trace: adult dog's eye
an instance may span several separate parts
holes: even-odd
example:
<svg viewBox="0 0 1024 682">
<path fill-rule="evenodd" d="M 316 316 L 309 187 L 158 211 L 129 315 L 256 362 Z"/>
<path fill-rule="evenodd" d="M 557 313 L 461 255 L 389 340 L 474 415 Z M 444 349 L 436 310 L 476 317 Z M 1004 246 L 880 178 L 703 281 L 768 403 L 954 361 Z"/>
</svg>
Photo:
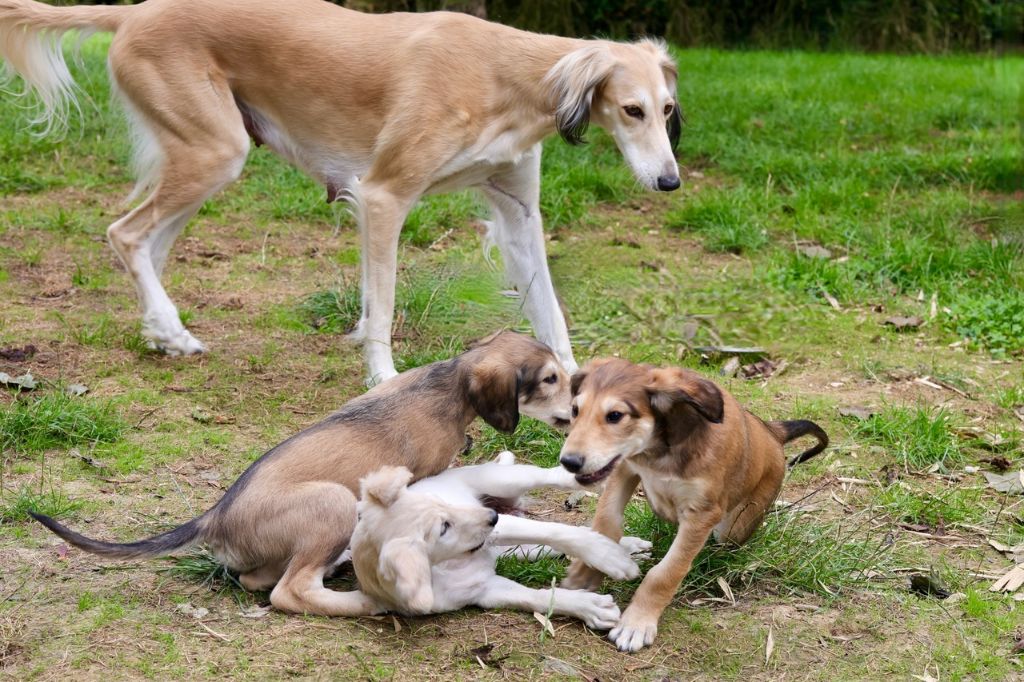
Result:
<svg viewBox="0 0 1024 682">
<path fill-rule="evenodd" d="M 643 108 L 635 105 L 628 105 L 623 107 L 626 114 L 631 117 L 636 119 L 643 120 L 644 116 Z"/>
<path fill-rule="evenodd" d="M 442 536 L 450 529 L 452 524 L 448 521 L 444 521 L 442 525 L 440 535 Z"/>
<path fill-rule="evenodd" d="M 555 373 L 543 379 L 543 382 L 549 384 L 553 384 L 557 383 L 558 378 L 557 373 Z"/>
<path fill-rule="evenodd" d="M 606 414 L 606 422 L 611 424 L 615 424 L 621 421 L 624 415 L 618 411 L 611 411 Z"/>
<path fill-rule="evenodd" d="M 577 405 L 573 405 L 571 409 L 571 414 L 573 418 L 577 417 L 579 413 L 579 409 Z"/>
<path fill-rule="evenodd" d="M 665 107 L 664 112 L 666 117 L 672 114 L 674 108 L 672 104 L 667 104 Z"/>
</svg>

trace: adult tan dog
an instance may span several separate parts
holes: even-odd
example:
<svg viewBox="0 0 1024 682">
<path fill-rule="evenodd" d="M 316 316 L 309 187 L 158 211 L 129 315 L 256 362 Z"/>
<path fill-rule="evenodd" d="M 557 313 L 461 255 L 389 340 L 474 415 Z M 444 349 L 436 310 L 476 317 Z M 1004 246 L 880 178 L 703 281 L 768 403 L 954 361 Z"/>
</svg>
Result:
<svg viewBox="0 0 1024 682">
<path fill-rule="evenodd" d="M 399 234 L 408 212 L 422 195 L 472 187 L 482 190 L 495 213 L 486 242 L 499 246 L 509 278 L 523 297 L 523 308 L 539 339 L 552 347 L 570 373 L 577 367 L 547 266 L 539 207 L 541 140 L 557 131 L 570 143 L 579 143 L 590 121 L 609 131 L 640 183 L 653 190 L 675 190 L 680 183 L 673 149 L 679 126 L 675 66 L 662 45 L 649 39 L 629 44 L 531 34 L 456 13 L 365 15 L 318 0 L 151 0 L 132 7 L 53 7 L 28 0 L 0 0 L 0 54 L 41 98 L 51 124 L 74 102 L 74 86 L 60 50 L 59 34 L 72 28 L 115 32 L 109 55 L 110 73 L 137 135 L 138 196 L 150 192 L 138 207 L 108 227 L 108 238 L 134 281 L 142 309 L 144 335 L 170 355 L 201 352 L 205 348 L 184 327 L 160 280 L 170 247 L 189 219 L 209 197 L 239 177 L 252 139 L 267 146 L 327 186 L 328 200 L 344 197 L 354 205 L 362 236 L 362 317 L 352 336 L 363 342 L 371 381 L 394 376 L 391 342 Z"/>
<path fill-rule="evenodd" d="M 591 527 L 615 541 L 622 536 L 623 512 L 638 484 L 642 482 L 646 499 L 657 516 L 678 525 L 677 535 L 664 558 L 646 574 L 631 603 L 609 636 L 621 651 L 636 651 L 654 642 L 660 615 L 676 593 L 693 560 L 713 532 L 718 540 L 741 545 L 751 536 L 778 495 L 786 467 L 782 445 L 803 435 L 814 435 L 819 443 L 794 459 L 792 464 L 811 458 L 827 447 L 829 438 L 819 426 L 809 421 L 763 421 L 747 411 L 727 392 L 692 371 L 673 368 L 660 369 L 616 359 L 592 361 L 572 378 L 573 397 L 571 431 L 562 449 L 561 464 L 587 486 L 608 478 Z M 595 590 L 604 576 L 579 562 L 573 562 L 562 585 L 570 588 Z"/>
<path fill-rule="evenodd" d="M 359 479 L 385 466 L 404 466 L 418 479 L 443 472 L 466 445 L 466 428 L 478 415 L 499 430 L 510 432 L 516 427 L 521 413 L 555 424 L 568 418 L 569 380 L 552 350 L 528 336 L 505 331 L 452 359 L 411 370 L 353 400 L 325 420 L 284 441 L 250 466 L 209 511 L 173 530 L 145 540 L 123 544 L 101 542 L 83 537 L 42 514 L 34 517 L 75 547 L 106 557 L 128 559 L 159 556 L 192 544 L 205 543 L 222 563 L 240 574 L 240 583 L 249 590 L 271 590 L 271 603 L 283 611 L 327 615 L 350 615 L 364 613 L 368 605 L 358 593 L 340 593 L 324 588 L 323 577 L 337 564 L 356 526 Z"/>
</svg>

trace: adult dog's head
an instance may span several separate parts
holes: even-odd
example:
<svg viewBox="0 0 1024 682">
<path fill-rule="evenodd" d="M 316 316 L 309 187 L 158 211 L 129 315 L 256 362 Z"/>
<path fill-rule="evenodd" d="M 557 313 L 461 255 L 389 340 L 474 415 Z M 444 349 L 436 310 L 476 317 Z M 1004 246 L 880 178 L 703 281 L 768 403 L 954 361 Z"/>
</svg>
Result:
<svg viewBox="0 0 1024 682">
<path fill-rule="evenodd" d="M 713 383 L 688 370 L 637 365 L 621 359 L 604 359 L 591 362 L 572 377 L 572 418 L 570 432 L 561 450 L 561 464 L 575 475 L 578 482 L 587 485 L 599 482 L 610 474 L 618 462 L 649 450 L 660 444 L 658 439 L 675 442 L 708 425 L 722 422 L 725 410 L 723 394 Z"/>
<path fill-rule="evenodd" d="M 359 519 L 351 540 L 353 566 L 362 591 L 404 613 L 419 614 L 431 612 L 434 601 L 430 566 L 452 559 L 470 555 L 483 547 L 498 519 L 497 512 L 482 506 L 463 507 L 447 504 L 433 496 L 410 491 L 406 488 L 413 475 L 405 467 L 385 467 L 361 480 L 361 498 L 358 504 Z"/>
<path fill-rule="evenodd" d="M 570 383 L 568 375 L 550 348 L 529 336 L 509 331 L 503 331 L 481 340 L 459 358 L 459 365 L 463 370 L 464 389 L 472 408 L 489 424 L 500 431 L 512 432 L 518 424 L 521 413 L 558 427 L 568 426 L 570 403 Z"/>
<path fill-rule="evenodd" d="M 556 129 L 571 144 L 580 144 L 591 120 L 611 135 L 638 180 L 650 190 L 675 191 L 681 184 L 674 152 L 680 134 L 681 118 L 676 94 L 677 70 L 663 43 L 647 39 L 632 43 L 616 43 L 608 41 L 594 41 L 567 54 L 558 61 L 545 78 L 555 110 Z"/>
</svg>

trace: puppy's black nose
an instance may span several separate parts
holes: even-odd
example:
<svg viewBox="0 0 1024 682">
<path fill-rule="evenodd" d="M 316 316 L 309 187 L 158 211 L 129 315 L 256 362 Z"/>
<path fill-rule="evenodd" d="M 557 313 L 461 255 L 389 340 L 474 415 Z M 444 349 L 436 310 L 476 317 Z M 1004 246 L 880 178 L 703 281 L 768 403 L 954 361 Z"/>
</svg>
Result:
<svg viewBox="0 0 1024 682">
<path fill-rule="evenodd" d="M 676 175 L 662 175 L 657 178 L 657 188 L 661 191 L 673 191 L 679 188 L 681 184 L 680 178 Z"/>
<path fill-rule="evenodd" d="M 490 518 L 489 525 L 493 527 L 497 524 L 499 518 L 499 514 L 494 510 L 492 508 Z"/>
<path fill-rule="evenodd" d="M 584 464 L 584 457 L 576 454 L 566 454 L 561 457 L 560 462 L 565 469 L 572 473 L 576 473 L 580 471 Z"/>
</svg>

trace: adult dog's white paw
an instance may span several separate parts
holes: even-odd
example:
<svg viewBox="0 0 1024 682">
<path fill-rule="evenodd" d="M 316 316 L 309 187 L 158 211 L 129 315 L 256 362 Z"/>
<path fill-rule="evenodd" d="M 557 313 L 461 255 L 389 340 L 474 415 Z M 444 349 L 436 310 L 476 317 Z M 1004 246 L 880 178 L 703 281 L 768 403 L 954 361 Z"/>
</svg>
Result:
<svg viewBox="0 0 1024 682">
<path fill-rule="evenodd" d="M 657 633 L 657 618 L 652 619 L 647 615 L 639 616 L 631 612 L 631 608 L 627 608 L 618 623 L 608 634 L 608 639 L 613 642 L 620 651 L 627 652 L 635 652 L 653 643 Z"/>
<path fill-rule="evenodd" d="M 615 625 L 620 619 L 621 612 L 611 596 L 587 592 L 580 592 L 583 602 L 580 606 L 578 616 L 589 628 L 596 630 L 607 630 Z"/>
<path fill-rule="evenodd" d="M 587 556 L 581 557 L 588 565 L 615 580 L 623 580 L 634 579 L 640 575 L 640 570 L 627 548 L 598 533 L 594 532 L 594 538 L 591 543 Z"/>
<path fill-rule="evenodd" d="M 624 536 L 619 540 L 619 545 L 625 549 L 632 556 L 634 560 L 641 560 L 650 559 L 651 555 L 650 553 L 653 546 L 651 542 L 638 537 L 630 536 Z"/>
<path fill-rule="evenodd" d="M 151 348 L 162 352 L 171 357 L 192 355 L 206 352 L 206 346 L 193 336 L 188 330 L 184 329 L 172 334 L 166 334 L 150 329 L 143 328 L 142 335 L 147 338 L 147 345 Z"/>
</svg>

